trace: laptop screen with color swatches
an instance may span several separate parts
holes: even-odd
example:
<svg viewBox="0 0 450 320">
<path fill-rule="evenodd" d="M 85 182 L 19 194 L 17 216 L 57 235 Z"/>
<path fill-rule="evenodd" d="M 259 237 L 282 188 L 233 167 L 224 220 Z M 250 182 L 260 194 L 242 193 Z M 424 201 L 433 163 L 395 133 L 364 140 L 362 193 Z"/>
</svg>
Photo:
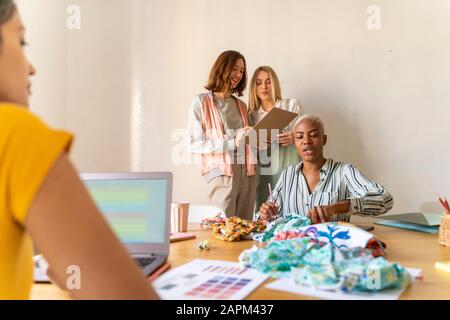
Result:
<svg viewBox="0 0 450 320">
<path fill-rule="evenodd" d="M 167 180 L 161 179 L 121 179 L 119 180 L 86 180 L 84 182 L 98 207 L 122 242 L 126 244 L 134 243 L 138 244 L 143 243 L 164 243 L 166 218 Z"/>
</svg>

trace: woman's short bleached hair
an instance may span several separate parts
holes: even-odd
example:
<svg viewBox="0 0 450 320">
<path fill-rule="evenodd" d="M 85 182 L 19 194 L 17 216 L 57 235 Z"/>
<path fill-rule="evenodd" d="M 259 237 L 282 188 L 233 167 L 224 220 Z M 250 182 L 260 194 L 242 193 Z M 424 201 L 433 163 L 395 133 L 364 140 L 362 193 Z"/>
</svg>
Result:
<svg viewBox="0 0 450 320">
<path fill-rule="evenodd" d="M 306 120 L 308 120 L 315 123 L 319 125 L 321 133 L 325 134 L 325 129 L 323 121 L 318 117 L 313 115 L 307 114 L 306 114 L 297 119 L 293 127 L 293 131 L 295 131 L 295 128 L 302 122 Z"/>
</svg>

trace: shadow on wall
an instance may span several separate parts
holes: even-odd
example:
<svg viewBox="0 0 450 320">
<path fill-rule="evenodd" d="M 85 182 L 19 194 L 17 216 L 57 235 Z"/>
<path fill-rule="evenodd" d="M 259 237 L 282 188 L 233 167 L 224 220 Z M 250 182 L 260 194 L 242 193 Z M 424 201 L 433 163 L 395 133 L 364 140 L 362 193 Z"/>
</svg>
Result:
<svg viewBox="0 0 450 320">
<path fill-rule="evenodd" d="M 441 214 L 445 211 L 444 210 L 437 202 L 425 202 L 420 205 L 420 207 L 419 211 L 425 213 L 434 213 Z"/>
<path fill-rule="evenodd" d="M 365 169 L 369 167 L 370 158 L 367 151 L 367 147 L 362 140 L 362 135 L 356 121 L 357 115 L 348 113 L 345 111 L 353 109 L 347 106 L 339 105 L 333 97 L 329 95 L 326 99 L 317 98 L 324 92 L 312 93 L 310 91 L 309 96 L 316 96 L 317 102 L 313 104 L 304 104 L 304 114 L 311 114 L 319 116 L 323 120 L 325 127 L 325 131 L 328 137 L 327 145 L 324 148 L 324 156 L 327 158 L 332 158 L 337 161 L 347 162 L 356 166 L 364 173 L 368 173 Z"/>
</svg>

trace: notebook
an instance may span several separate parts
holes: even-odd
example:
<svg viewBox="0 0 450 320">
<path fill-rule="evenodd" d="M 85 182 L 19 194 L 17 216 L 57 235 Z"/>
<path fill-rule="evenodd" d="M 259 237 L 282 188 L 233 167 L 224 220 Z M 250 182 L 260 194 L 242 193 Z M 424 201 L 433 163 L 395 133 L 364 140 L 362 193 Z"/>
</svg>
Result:
<svg viewBox="0 0 450 320">
<path fill-rule="evenodd" d="M 399 228 L 416 231 L 430 233 L 439 233 L 439 228 L 440 222 L 442 218 L 442 214 L 426 213 L 417 212 L 413 213 L 409 213 L 392 215 L 387 215 L 375 220 L 374 223 L 376 224 Z"/>
</svg>

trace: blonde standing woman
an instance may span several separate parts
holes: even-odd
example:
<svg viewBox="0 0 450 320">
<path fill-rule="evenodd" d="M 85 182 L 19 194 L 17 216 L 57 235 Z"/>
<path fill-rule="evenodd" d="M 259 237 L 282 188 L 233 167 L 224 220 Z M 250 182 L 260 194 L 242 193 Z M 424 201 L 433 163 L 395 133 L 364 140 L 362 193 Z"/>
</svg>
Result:
<svg viewBox="0 0 450 320">
<path fill-rule="evenodd" d="M 294 144 L 293 125 L 298 117 L 297 117 L 274 139 L 270 143 L 270 148 L 259 150 L 259 170 L 255 208 L 256 212 L 267 199 L 270 193 L 269 184 L 273 187 L 276 185 L 282 171 L 290 165 L 298 163 L 300 159 Z M 301 115 L 302 111 L 301 107 L 295 99 L 283 99 L 281 93 L 281 87 L 276 73 L 270 66 L 261 66 L 256 69 L 251 80 L 249 92 L 249 114 L 251 125 L 253 126 L 266 116 L 273 108 L 280 108 Z"/>
</svg>

